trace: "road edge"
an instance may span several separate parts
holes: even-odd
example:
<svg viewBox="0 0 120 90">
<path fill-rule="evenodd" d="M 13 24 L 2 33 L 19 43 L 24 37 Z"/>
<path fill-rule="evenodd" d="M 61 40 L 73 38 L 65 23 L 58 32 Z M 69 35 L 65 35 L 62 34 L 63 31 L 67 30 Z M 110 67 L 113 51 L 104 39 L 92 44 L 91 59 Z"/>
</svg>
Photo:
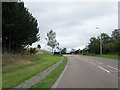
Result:
<svg viewBox="0 0 120 90">
<path fill-rule="evenodd" d="M 53 89 L 57 87 L 64 74 L 66 70 L 67 69 L 69 64 L 69 60 L 67 58 L 67 63 L 64 69 L 61 74 L 55 82 L 52 87 Z"/>
</svg>

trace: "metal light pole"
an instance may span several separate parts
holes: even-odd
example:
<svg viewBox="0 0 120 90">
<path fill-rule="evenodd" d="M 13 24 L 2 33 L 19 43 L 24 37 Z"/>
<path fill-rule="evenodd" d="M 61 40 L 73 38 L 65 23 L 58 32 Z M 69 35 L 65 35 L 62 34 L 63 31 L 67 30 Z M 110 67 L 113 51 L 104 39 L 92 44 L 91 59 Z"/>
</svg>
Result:
<svg viewBox="0 0 120 90">
<path fill-rule="evenodd" d="M 101 32 L 100 28 L 97 27 L 95 28 L 100 30 L 100 53 L 102 56 L 102 43 Z"/>
</svg>

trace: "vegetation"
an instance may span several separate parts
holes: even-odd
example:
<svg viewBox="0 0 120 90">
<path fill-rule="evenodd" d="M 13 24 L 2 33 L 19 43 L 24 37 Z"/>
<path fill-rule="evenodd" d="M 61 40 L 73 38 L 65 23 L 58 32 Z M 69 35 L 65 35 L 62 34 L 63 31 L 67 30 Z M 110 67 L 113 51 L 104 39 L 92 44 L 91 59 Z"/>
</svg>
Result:
<svg viewBox="0 0 120 90">
<path fill-rule="evenodd" d="M 98 54 L 88 53 L 87 54 L 83 54 L 83 55 L 92 56 L 105 58 L 117 59 L 118 61 L 118 54 L 114 55 L 116 54 L 101 54 L 103 55 Z"/>
<path fill-rule="evenodd" d="M 61 57 L 59 56 L 54 56 L 47 52 L 43 51 L 40 52 L 39 52 L 36 54 L 31 55 L 31 54 L 26 55 L 24 54 L 25 55 L 17 54 L 11 54 L 3 55 L 3 73 L 2 71 L 3 78 L 2 76 L 3 83 L 2 88 L 10 88 L 14 87 L 19 84 L 21 83 L 27 79 L 28 79 L 37 74 L 48 68 L 50 66 L 54 64 L 59 60 L 60 60 Z"/>
<path fill-rule="evenodd" d="M 120 46 L 119 48 L 120 44 L 120 29 L 116 29 L 112 32 L 111 36 L 110 36 L 105 33 L 101 33 L 101 36 L 98 36 L 96 39 L 96 37 L 92 37 L 90 38 L 90 42 L 83 50 L 77 49 L 79 50 L 72 50 L 71 52 L 75 54 L 80 54 L 89 55 L 96 56 L 105 57 L 112 58 L 116 59 L 117 57 L 120 53 Z M 100 37 L 101 37 L 102 43 L 102 51 L 103 55 L 99 55 L 100 53 Z"/>
<path fill-rule="evenodd" d="M 39 40 L 39 36 L 38 32 L 39 32 L 38 24 L 36 18 L 35 19 L 32 15 L 24 5 L 24 3 L 22 2 L 3 2 L 2 5 L 2 40 L 3 52 L 20 52 L 22 51 L 24 47 L 31 45 L 35 42 Z"/>
<path fill-rule="evenodd" d="M 105 33 L 104 34 L 103 32 L 100 37 L 95 38 L 96 37 L 92 37 L 90 40 L 90 42 L 88 46 L 88 52 L 91 53 L 99 54 L 100 50 L 99 45 L 100 47 L 100 38 L 101 36 L 102 41 L 102 44 L 103 54 L 117 54 L 119 50 L 120 42 L 120 29 L 115 29 L 112 33 L 111 37 Z"/>
<path fill-rule="evenodd" d="M 32 15 L 24 5 L 24 3 L 20 1 L 18 2 L 3 2 L 2 5 L 2 30 L 3 28 L 2 37 L 3 57 L 2 66 L 3 64 L 2 70 L 3 68 L 2 76 L 3 74 L 2 81 L 3 81 L 2 88 L 11 88 L 19 84 L 37 74 L 48 68 L 50 66 L 54 64 L 59 60 L 61 56 L 52 55 L 52 54 L 41 50 L 41 46 L 38 44 L 37 48 L 40 49 L 38 50 L 35 48 L 27 48 L 32 44 L 40 39 L 40 37 L 38 33 L 39 31 L 37 20 Z M 47 43 L 47 45 L 51 47 L 53 53 L 53 49 L 59 44 L 56 39 L 56 33 L 51 30 L 47 33 L 47 39 L 46 37 Z"/>
<path fill-rule="evenodd" d="M 47 45 L 51 47 L 52 49 L 52 54 L 54 51 L 53 50 L 58 44 L 59 46 L 59 44 L 56 39 L 56 33 L 51 30 L 47 33 L 47 38 L 45 38 L 47 42 Z"/>
<path fill-rule="evenodd" d="M 36 48 L 30 48 L 30 53 L 33 54 L 37 53 L 38 51 L 37 52 Z"/>
<path fill-rule="evenodd" d="M 100 55 L 95 55 L 98 57 L 108 58 L 117 59 L 118 61 L 118 55 L 108 54 L 104 54 Z"/>
<path fill-rule="evenodd" d="M 64 47 L 61 51 L 61 54 L 65 54 L 67 51 L 66 47 L 65 49 Z"/>
<path fill-rule="evenodd" d="M 35 85 L 31 87 L 31 90 L 35 88 L 43 89 L 44 87 L 44 89 L 47 88 L 51 88 L 51 87 L 55 82 L 59 76 L 62 72 L 65 67 L 67 62 L 67 58 L 65 56 L 64 59 L 62 63 L 53 71 L 51 72 L 53 73 L 51 73 L 46 77 L 40 81 L 40 82 Z"/>
<path fill-rule="evenodd" d="M 38 43 L 37 48 L 40 49 L 41 47 L 40 43 L 39 45 Z"/>
</svg>

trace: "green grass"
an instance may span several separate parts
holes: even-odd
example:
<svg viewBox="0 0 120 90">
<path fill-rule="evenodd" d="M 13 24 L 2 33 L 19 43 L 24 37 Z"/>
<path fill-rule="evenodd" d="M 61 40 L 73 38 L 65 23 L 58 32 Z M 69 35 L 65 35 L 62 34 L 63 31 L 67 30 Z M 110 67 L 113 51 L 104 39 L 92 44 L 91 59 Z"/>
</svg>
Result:
<svg viewBox="0 0 120 90">
<path fill-rule="evenodd" d="M 61 57 L 59 56 L 54 56 L 50 54 L 46 53 L 41 53 L 43 54 L 39 54 L 33 55 L 33 59 L 31 60 L 26 60 L 26 61 L 21 60 L 17 60 L 17 62 L 15 60 L 12 60 L 15 62 L 13 63 L 9 63 L 8 65 L 8 63 L 4 65 L 3 66 L 2 81 L 3 81 L 2 86 L 2 88 L 11 88 L 16 86 L 26 80 L 39 73 L 46 69 L 50 66 L 54 64 L 59 60 L 60 60 Z M 18 59 L 17 55 L 15 58 L 13 58 L 11 59 Z M 21 61 L 23 62 L 21 63 L 18 62 L 18 61 L 22 62 Z M 29 58 L 27 59 L 31 59 L 31 57 Z M 27 56 L 29 57 L 29 55 Z M 20 57 L 19 59 L 21 59 Z"/>
<path fill-rule="evenodd" d="M 97 57 L 108 58 L 114 59 L 118 59 L 118 55 L 106 54 L 102 54 L 104 55 L 96 55 Z"/>
<path fill-rule="evenodd" d="M 101 54 L 103 55 L 97 54 L 86 54 L 84 55 L 91 56 L 100 57 L 104 58 L 117 59 L 118 61 L 118 55 L 112 54 Z"/>
<path fill-rule="evenodd" d="M 67 59 L 65 56 L 64 59 L 62 63 L 54 70 L 46 77 L 43 79 L 38 83 L 33 86 L 32 86 L 30 90 L 37 89 L 42 89 L 45 88 L 43 89 L 51 88 L 51 87 L 55 82 L 64 69 L 66 65 L 67 61 Z"/>
</svg>

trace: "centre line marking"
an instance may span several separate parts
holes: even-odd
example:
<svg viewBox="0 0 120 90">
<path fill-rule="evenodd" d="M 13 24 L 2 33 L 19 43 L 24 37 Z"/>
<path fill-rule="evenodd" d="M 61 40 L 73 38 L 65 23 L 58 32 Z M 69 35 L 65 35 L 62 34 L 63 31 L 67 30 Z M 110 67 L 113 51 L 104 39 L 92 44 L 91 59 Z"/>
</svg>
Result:
<svg viewBox="0 0 120 90">
<path fill-rule="evenodd" d="M 118 70 L 118 69 L 108 65 L 107 66 L 116 70 Z"/>
<path fill-rule="evenodd" d="M 98 66 L 99 68 L 109 73 L 111 72 L 109 71 L 104 68 L 100 66 Z"/>
<path fill-rule="evenodd" d="M 102 64 L 102 63 L 97 61 L 97 63 Z"/>
<path fill-rule="evenodd" d="M 95 63 L 91 62 L 90 61 L 91 64 L 96 65 Z"/>
</svg>

